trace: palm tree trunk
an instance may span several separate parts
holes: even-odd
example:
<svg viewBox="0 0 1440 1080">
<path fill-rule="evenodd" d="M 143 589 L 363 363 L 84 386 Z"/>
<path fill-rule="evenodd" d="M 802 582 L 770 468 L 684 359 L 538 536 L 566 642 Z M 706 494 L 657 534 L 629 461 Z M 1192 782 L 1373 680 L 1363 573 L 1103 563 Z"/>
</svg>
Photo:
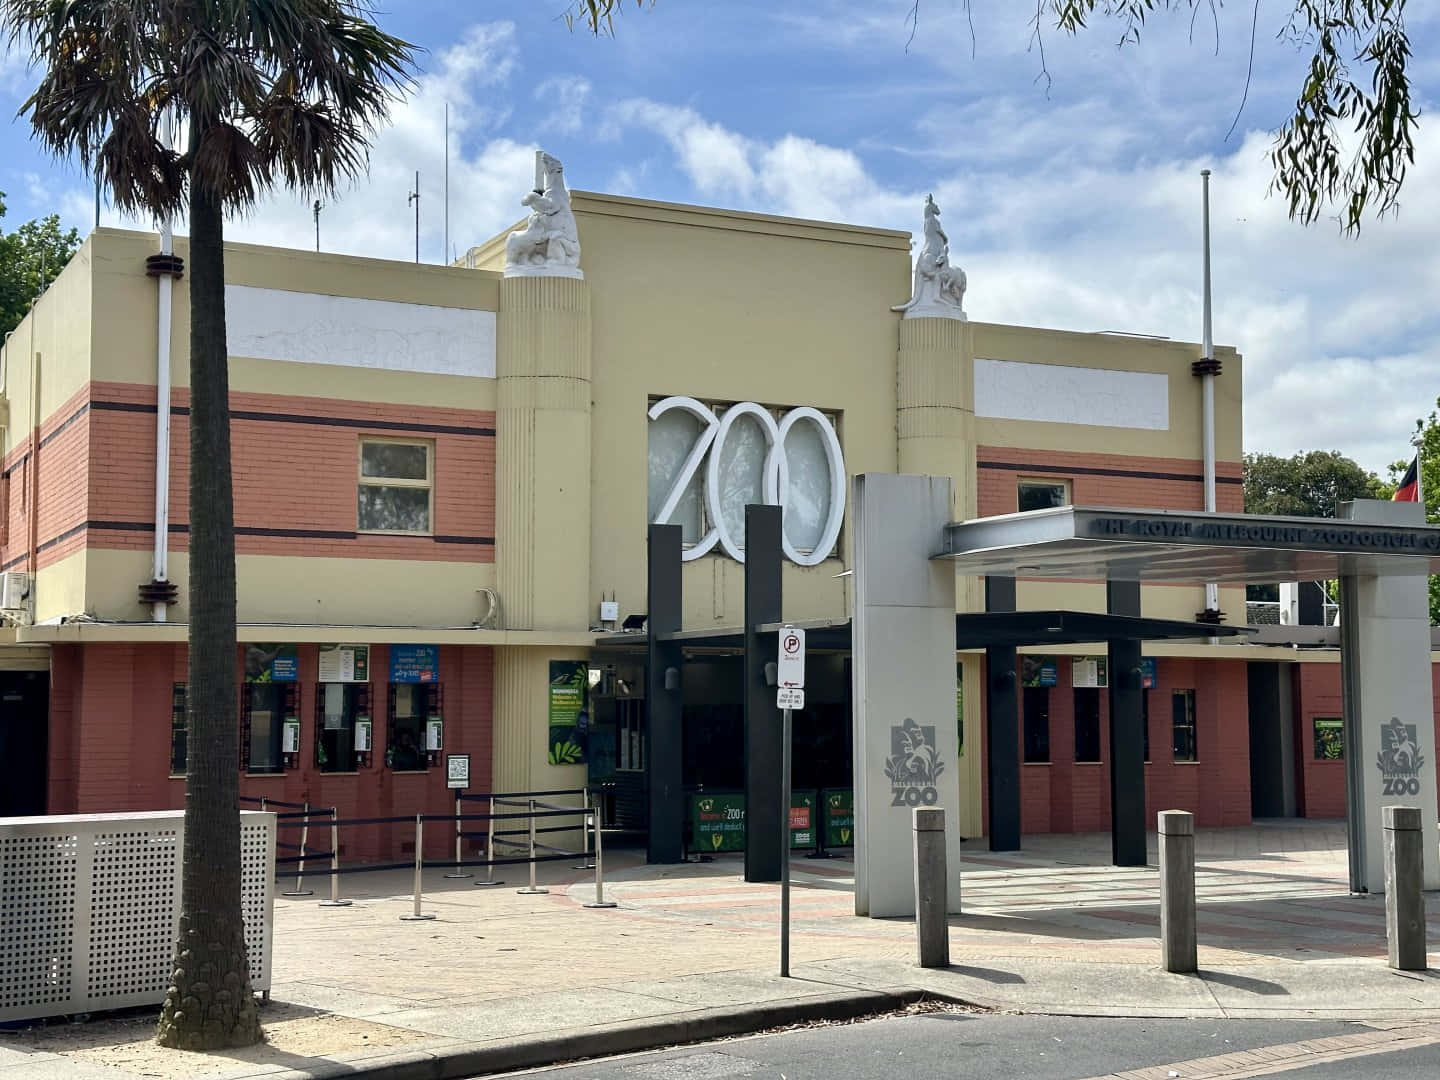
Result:
<svg viewBox="0 0 1440 1080">
<path fill-rule="evenodd" d="M 183 903 L 172 979 L 159 1022 L 158 1039 L 165 1046 L 207 1050 L 250 1045 L 262 1038 L 248 971 L 241 904 L 241 865 L 238 802 L 238 736 L 236 666 L 236 592 L 224 282 L 223 215 L 220 203 L 192 183 L 190 206 L 191 413 L 190 422 L 189 656 L 187 778 L 183 864 Z"/>
</svg>

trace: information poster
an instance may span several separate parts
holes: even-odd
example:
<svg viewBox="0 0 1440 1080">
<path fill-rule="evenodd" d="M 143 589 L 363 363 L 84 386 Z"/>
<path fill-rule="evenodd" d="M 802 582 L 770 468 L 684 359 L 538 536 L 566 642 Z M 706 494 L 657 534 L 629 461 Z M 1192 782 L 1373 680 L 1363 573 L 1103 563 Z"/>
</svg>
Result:
<svg viewBox="0 0 1440 1080">
<path fill-rule="evenodd" d="M 1152 657 L 1146 657 L 1141 659 L 1142 689 L 1153 689 L 1156 684 L 1156 659 Z"/>
<path fill-rule="evenodd" d="M 1102 657 L 1076 657 L 1072 667 L 1072 685 L 1076 688 L 1104 688 L 1108 686 L 1107 659 Z"/>
<path fill-rule="evenodd" d="M 1058 665 L 1055 656 L 1035 655 L 1025 655 L 1020 658 L 1022 666 L 1022 686 L 1027 687 L 1054 687 L 1058 685 Z"/>
<path fill-rule="evenodd" d="M 588 727 L 587 701 L 588 697 L 589 667 L 587 660 L 555 661 L 549 662 L 549 682 L 548 687 L 549 763 L 553 765 L 583 764 L 586 759 L 581 735 Z"/>
<path fill-rule="evenodd" d="M 363 683 L 369 681 L 369 647 L 362 645 L 320 645 L 319 650 L 318 681 L 322 683 Z"/>
<path fill-rule="evenodd" d="M 735 852 L 744 851 L 745 799 L 743 794 L 721 795 L 691 795 L 692 849 L 703 852 Z"/>
<path fill-rule="evenodd" d="M 812 791 L 805 792 L 792 792 L 789 819 L 790 845 L 791 849 L 804 848 L 816 847 L 816 827 L 817 793 Z"/>
<path fill-rule="evenodd" d="M 246 683 L 290 683 L 298 681 L 298 646 L 289 644 L 244 644 L 244 679 Z"/>
<path fill-rule="evenodd" d="M 439 648 L 434 645 L 392 645 L 389 650 L 390 666 L 389 681 L 393 683 L 412 684 L 433 683 L 438 681 L 439 661 Z"/>
<path fill-rule="evenodd" d="M 826 847 L 851 847 L 854 843 L 854 825 L 853 790 L 827 790 L 823 794 L 825 841 Z"/>
</svg>

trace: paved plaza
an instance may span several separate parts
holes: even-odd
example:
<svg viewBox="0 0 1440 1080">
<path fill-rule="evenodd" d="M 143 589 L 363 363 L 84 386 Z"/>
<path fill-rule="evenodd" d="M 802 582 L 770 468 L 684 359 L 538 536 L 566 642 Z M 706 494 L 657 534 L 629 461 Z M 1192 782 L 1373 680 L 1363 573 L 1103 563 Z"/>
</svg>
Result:
<svg viewBox="0 0 1440 1080">
<path fill-rule="evenodd" d="M 455 1075 L 544 1060 L 627 1049 L 888 1008 L 926 993 L 994 1009 L 1077 1015 L 1316 1018 L 1405 1024 L 1440 1020 L 1440 977 L 1386 969 L 1383 898 L 1348 895 L 1343 827 L 1339 823 L 1283 822 L 1197 834 L 1200 976 L 1169 975 L 1159 969 L 1157 870 L 1110 867 L 1108 835 L 1026 837 L 1024 852 L 992 854 L 980 840 L 965 844 L 964 914 L 951 918 L 951 968 L 925 972 L 913 966 L 913 923 L 853 916 L 853 864 L 845 858 L 794 858 L 792 980 L 778 979 L 778 886 L 744 884 L 739 856 L 661 867 L 642 866 L 638 852 L 609 852 L 606 894 L 618 907 L 592 910 L 594 876 L 565 862 L 541 865 L 548 894 L 520 895 L 524 867 L 507 867 L 506 884 L 489 889 L 427 870 L 422 905 L 433 921 L 409 922 L 411 874 L 388 872 L 341 877 L 349 907 L 321 908 L 327 879 L 307 879 L 313 898 L 277 898 L 272 1001 L 264 1012 L 270 1045 L 219 1057 L 160 1051 L 151 1045 L 146 1017 L 0 1033 L 0 1080 L 43 1077 L 42 1066 L 71 1080 L 126 1080 L 138 1076 L 354 1075 Z M 1430 898 L 1430 942 L 1440 942 L 1440 903 Z"/>
</svg>

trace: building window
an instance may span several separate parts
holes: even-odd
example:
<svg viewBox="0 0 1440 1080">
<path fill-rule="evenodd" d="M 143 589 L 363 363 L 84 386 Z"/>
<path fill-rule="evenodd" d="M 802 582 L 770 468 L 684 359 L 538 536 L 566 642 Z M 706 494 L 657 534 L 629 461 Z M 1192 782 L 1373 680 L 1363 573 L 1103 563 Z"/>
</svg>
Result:
<svg viewBox="0 0 1440 1080">
<path fill-rule="evenodd" d="M 617 699 L 617 771 L 643 771 L 646 766 L 644 719 L 644 699 Z"/>
<path fill-rule="evenodd" d="M 1025 687 L 1022 692 L 1023 714 L 1023 762 L 1028 763 L 1048 763 L 1050 759 L 1050 720 L 1049 715 L 1050 691 L 1049 687 Z"/>
<path fill-rule="evenodd" d="M 295 683 L 246 683 L 243 687 L 242 710 L 242 765 L 247 773 L 279 773 L 284 771 L 282 748 L 283 725 L 287 718 L 299 714 L 294 698 L 297 687 Z"/>
<path fill-rule="evenodd" d="M 1075 761 L 1083 763 L 1097 763 L 1101 761 L 1100 691 L 1096 689 L 1078 688 L 1073 690 L 1075 737 Z"/>
<path fill-rule="evenodd" d="M 1195 691 L 1191 690 L 1175 690 L 1172 695 L 1173 760 L 1179 762 L 1192 762 L 1198 760 L 1198 752 L 1196 726 Z"/>
<path fill-rule="evenodd" d="M 1018 486 L 1018 508 L 1021 512 L 1059 507 L 1070 505 L 1070 491 L 1068 481 L 1020 480 Z"/>
<path fill-rule="evenodd" d="M 1313 721 L 1313 736 L 1314 758 L 1318 760 L 1343 760 L 1345 756 L 1345 746 L 1343 720 L 1339 718 L 1315 717 Z"/>
<path fill-rule="evenodd" d="M 441 686 L 437 683 L 391 683 L 389 687 L 389 716 L 386 761 L 388 767 L 395 771 L 425 771 L 430 762 L 426 736 L 427 721 L 441 718 Z"/>
<path fill-rule="evenodd" d="M 187 685 L 182 683 L 175 683 L 172 688 L 172 716 L 170 774 L 174 776 L 185 775 L 187 768 L 187 741 L 188 737 L 187 716 Z"/>
<path fill-rule="evenodd" d="M 1146 688 L 1141 690 L 1141 712 L 1143 739 L 1143 747 L 1144 761 L 1147 765 L 1151 761 L 1150 752 L 1150 736 L 1149 732 L 1150 710 L 1149 705 L 1150 689 Z"/>
<path fill-rule="evenodd" d="M 368 532 L 428 534 L 432 532 L 434 446 L 431 442 L 367 437 L 360 441 L 358 501 L 358 530 Z"/>
<path fill-rule="evenodd" d="M 317 710 L 316 765 L 321 772 L 352 772 L 368 763 L 371 733 L 368 698 L 368 683 L 318 683 L 317 696 Z"/>
</svg>

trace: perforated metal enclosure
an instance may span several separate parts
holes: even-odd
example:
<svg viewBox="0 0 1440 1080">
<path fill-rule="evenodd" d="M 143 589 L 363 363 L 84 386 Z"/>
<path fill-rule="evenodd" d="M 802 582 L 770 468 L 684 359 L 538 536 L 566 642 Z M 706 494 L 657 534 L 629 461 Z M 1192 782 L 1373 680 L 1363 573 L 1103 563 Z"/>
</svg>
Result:
<svg viewBox="0 0 1440 1080">
<path fill-rule="evenodd" d="M 162 1003 L 167 989 L 180 910 L 184 822 L 181 810 L 149 813 L 0 818 L 0 1022 Z M 274 813 L 241 813 L 242 900 L 252 988 L 261 992 L 270 989 L 276 828 Z"/>
</svg>

